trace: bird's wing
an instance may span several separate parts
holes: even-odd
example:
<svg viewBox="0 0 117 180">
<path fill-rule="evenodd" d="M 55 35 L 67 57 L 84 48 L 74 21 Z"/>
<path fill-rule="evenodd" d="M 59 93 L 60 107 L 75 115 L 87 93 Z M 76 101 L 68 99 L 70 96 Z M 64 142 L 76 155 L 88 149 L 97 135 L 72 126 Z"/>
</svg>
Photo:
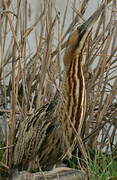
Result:
<svg viewBox="0 0 117 180">
<path fill-rule="evenodd" d="M 20 164 L 24 158 L 24 162 L 25 161 L 29 160 L 34 157 L 41 145 L 46 135 L 46 132 L 50 125 L 52 120 L 52 118 L 51 117 L 51 121 L 47 121 L 49 113 L 47 113 L 47 109 L 49 108 L 49 104 L 44 106 L 35 112 L 34 115 L 33 115 L 22 122 L 20 127 L 18 137 L 14 151 L 14 164 Z"/>
</svg>

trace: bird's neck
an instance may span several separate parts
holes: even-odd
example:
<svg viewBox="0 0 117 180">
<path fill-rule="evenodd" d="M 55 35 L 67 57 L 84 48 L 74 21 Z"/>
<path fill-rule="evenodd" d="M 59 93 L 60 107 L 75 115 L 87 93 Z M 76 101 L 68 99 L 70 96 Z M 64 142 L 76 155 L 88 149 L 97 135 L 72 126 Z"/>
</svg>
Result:
<svg viewBox="0 0 117 180">
<path fill-rule="evenodd" d="M 69 128 L 69 133 L 71 128 L 71 134 L 69 134 L 70 138 L 72 137 L 72 126 L 73 125 L 76 131 L 80 134 L 82 128 L 85 111 L 84 106 L 85 108 L 85 85 L 81 61 L 82 61 L 82 54 L 80 54 L 72 58 L 71 64 L 65 67 L 65 69 L 63 81 L 61 85 L 61 100 L 60 107 L 57 109 L 60 109 L 59 115 L 62 125 L 63 123 L 63 129 L 64 127 L 67 135 L 67 131 Z M 72 123 L 72 125 L 70 124 Z"/>
</svg>

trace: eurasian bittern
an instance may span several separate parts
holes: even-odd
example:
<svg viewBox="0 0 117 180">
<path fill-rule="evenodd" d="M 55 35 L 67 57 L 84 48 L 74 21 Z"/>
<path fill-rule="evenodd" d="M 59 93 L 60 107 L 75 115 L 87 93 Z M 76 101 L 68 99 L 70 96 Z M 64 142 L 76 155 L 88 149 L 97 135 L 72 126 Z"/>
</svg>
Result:
<svg viewBox="0 0 117 180">
<path fill-rule="evenodd" d="M 13 168 L 17 168 L 20 170 L 28 169 L 29 170 L 34 170 L 38 168 L 47 169 L 51 168 L 54 164 L 58 162 L 66 153 L 68 151 L 72 152 L 72 151 L 77 144 L 81 147 L 80 143 L 77 137 L 79 137 L 81 137 L 83 124 L 84 124 L 84 118 L 86 106 L 85 84 L 83 72 L 82 67 L 82 61 L 83 57 L 82 53 L 85 45 L 86 40 L 91 30 L 93 25 L 98 18 L 102 11 L 105 6 L 104 3 L 84 24 L 77 28 L 77 30 L 72 33 L 69 38 L 66 45 L 66 49 L 64 57 L 64 61 L 65 69 L 62 83 L 60 89 L 56 94 L 54 98 L 50 104 L 45 105 L 41 108 L 35 111 L 33 115 L 22 122 L 20 127 L 19 132 L 18 138 L 14 149 L 13 164 Z M 76 138 L 76 133 L 78 134 Z"/>
</svg>

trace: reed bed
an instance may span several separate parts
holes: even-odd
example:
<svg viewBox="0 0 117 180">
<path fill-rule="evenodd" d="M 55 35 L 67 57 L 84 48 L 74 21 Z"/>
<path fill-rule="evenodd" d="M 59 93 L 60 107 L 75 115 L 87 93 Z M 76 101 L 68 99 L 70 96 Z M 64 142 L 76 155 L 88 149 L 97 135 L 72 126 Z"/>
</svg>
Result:
<svg viewBox="0 0 117 180">
<path fill-rule="evenodd" d="M 50 101 L 53 97 L 61 82 L 63 69 L 62 59 L 66 43 L 67 38 L 72 31 L 80 24 L 84 21 L 84 15 L 90 0 L 79 1 L 79 6 L 77 6 L 75 0 L 72 3 L 68 0 L 66 2 L 63 18 L 61 17 L 61 13 L 56 6 L 55 2 L 51 0 L 44 0 L 39 4 L 38 3 L 39 10 L 32 23 L 29 22 L 32 15 L 31 4 L 26 0 L 19 0 L 15 1 L 7 0 L 8 1 L 2 0 L 0 3 L 0 23 L 1 21 L 0 30 L 0 104 L 1 128 L 0 134 L 1 138 L 0 140 L 2 144 L 0 150 L 3 154 L 4 162 L 1 157 L 0 163 L 9 168 L 12 162 L 12 154 L 18 130 L 20 124 L 26 117 L 31 115 L 35 109 Z M 85 49 L 83 53 L 84 63 L 84 70 L 86 83 L 87 103 L 85 136 L 83 140 L 90 149 L 98 149 L 101 151 L 108 153 L 115 153 L 117 150 L 117 72 L 117 4 L 116 0 L 113 0 L 105 9 L 98 20 L 95 24 L 86 43 Z M 69 16 L 68 7 L 71 7 L 72 11 L 72 19 L 67 28 L 65 27 L 67 16 Z"/>
</svg>

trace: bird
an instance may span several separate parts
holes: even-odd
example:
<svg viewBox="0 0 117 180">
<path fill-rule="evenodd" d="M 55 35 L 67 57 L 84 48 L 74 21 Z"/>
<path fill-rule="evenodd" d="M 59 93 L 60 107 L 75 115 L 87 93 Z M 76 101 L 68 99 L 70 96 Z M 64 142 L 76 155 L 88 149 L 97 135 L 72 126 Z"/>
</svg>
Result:
<svg viewBox="0 0 117 180">
<path fill-rule="evenodd" d="M 50 169 L 57 163 L 63 159 L 66 154 L 73 151 L 77 144 L 82 151 L 82 132 L 85 125 L 86 99 L 86 95 L 85 80 L 84 76 L 82 63 L 83 57 L 83 52 L 85 45 L 87 39 L 95 22 L 96 22 L 102 11 L 105 7 L 105 4 L 102 4 L 98 10 L 94 12 L 92 16 L 87 19 L 84 23 L 71 33 L 66 43 L 66 47 L 63 59 L 64 65 L 64 72 L 62 81 L 59 89 L 56 93 L 55 96 L 51 102 L 42 106 L 42 107 L 36 110 L 32 115 L 21 122 L 17 137 L 17 138 L 13 153 L 13 158 L 12 167 L 21 170 L 25 170 L 34 171 L 38 169 L 46 170 Z M 110 2 L 110 0 L 107 1 Z"/>
</svg>

